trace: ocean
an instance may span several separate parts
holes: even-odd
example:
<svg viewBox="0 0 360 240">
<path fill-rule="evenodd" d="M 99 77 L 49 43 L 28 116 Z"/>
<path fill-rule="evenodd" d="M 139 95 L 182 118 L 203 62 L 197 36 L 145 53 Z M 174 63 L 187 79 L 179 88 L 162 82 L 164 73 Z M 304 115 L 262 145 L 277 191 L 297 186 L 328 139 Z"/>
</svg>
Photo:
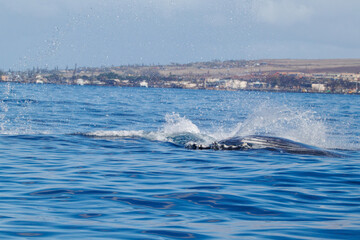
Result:
<svg viewBox="0 0 360 240">
<path fill-rule="evenodd" d="M 194 90 L 47 85 L 0 83 L 0 118 L 0 239 L 281 239 L 360 239 L 360 96 L 321 94 Z M 233 137 L 255 135 L 287 139 L 314 148 L 338 154 L 333 156 L 325 156 L 308 153 L 292 153 L 280 148 L 257 147 L 230 151 L 209 149 L 199 150 L 186 148 L 188 143 L 209 144 Z"/>
</svg>

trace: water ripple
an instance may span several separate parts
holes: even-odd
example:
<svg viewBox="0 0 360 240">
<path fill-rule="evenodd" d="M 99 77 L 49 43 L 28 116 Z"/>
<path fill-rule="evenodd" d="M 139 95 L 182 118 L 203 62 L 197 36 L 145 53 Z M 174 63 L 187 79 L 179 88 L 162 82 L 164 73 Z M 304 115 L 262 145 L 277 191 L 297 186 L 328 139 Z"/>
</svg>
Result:
<svg viewBox="0 0 360 240">
<path fill-rule="evenodd" d="M 359 148 L 360 126 L 357 121 L 360 117 L 358 96 L 342 95 L 310 95 L 275 93 L 202 91 L 173 89 L 159 89 L 115 88 L 84 86 L 20 85 L 8 84 L 14 91 L 1 92 L 0 111 L 0 159 L 1 163 L 0 180 L 0 239 L 238 239 L 357 239 L 360 234 L 360 186 Z M 203 134 L 221 138 L 234 131 L 274 130 L 312 142 L 313 137 L 327 147 L 336 149 L 347 156 L 343 158 L 311 156 L 266 151 L 200 151 L 190 150 L 166 142 L 162 137 L 171 135 L 172 127 L 164 128 L 164 115 L 177 112 L 179 117 Z M 74 133 L 100 133 L 98 138 Z M 180 124 L 174 127 L 182 132 L 185 128 Z M 248 128 L 241 129 L 245 122 Z"/>
</svg>

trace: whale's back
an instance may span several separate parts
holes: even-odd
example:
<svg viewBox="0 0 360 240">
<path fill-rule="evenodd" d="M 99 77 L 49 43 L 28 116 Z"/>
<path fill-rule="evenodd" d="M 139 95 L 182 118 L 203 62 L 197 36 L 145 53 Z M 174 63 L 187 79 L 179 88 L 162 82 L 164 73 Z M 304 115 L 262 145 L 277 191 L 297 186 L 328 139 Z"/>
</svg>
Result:
<svg viewBox="0 0 360 240">
<path fill-rule="evenodd" d="M 234 137 L 219 141 L 218 143 L 215 143 L 216 147 L 221 150 L 250 149 L 264 149 L 283 152 L 301 154 L 311 155 L 328 156 L 338 156 L 338 154 L 322 149 L 312 146 L 301 143 L 287 139 L 278 137 L 265 136 L 257 135 L 252 135 L 244 137 Z"/>
</svg>

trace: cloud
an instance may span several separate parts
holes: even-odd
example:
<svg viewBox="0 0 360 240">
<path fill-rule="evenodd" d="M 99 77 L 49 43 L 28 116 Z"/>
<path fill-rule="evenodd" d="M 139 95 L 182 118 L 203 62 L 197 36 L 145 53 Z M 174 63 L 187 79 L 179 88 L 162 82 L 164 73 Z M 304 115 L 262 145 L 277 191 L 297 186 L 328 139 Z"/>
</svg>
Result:
<svg viewBox="0 0 360 240">
<path fill-rule="evenodd" d="M 259 21 L 265 23 L 273 25 L 280 25 L 287 26 L 306 21 L 306 22 L 310 21 L 310 20 L 314 13 L 314 9 L 304 2 L 300 1 L 290 0 L 263 0 L 255 2 L 255 7 L 256 15 Z M 307 3 L 311 3 L 309 0 Z"/>
<path fill-rule="evenodd" d="M 360 23 L 360 0 L 354 0 L 185 0 L 0 0 L 0 27 L 8 34 L 0 48 L 1 52 L 10 57 L 0 63 L 7 67 L 25 54 L 29 65 L 38 65 L 42 62 L 66 65 L 75 62 L 84 65 L 92 65 L 148 62 L 184 62 L 201 60 L 275 57 L 348 57 L 359 56 L 360 52 L 358 41 L 360 37 L 360 31 L 357 25 Z"/>
<path fill-rule="evenodd" d="M 153 0 L 155 1 L 150 1 L 148 2 L 149 4 L 157 6 L 161 8 L 165 11 L 172 11 L 188 9 L 188 10 L 192 10 L 196 9 L 200 6 L 206 2 L 203 0 Z"/>
<path fill-rule="evenodd" d="M 3 11 L 7 11 L 8 13 L 13 14 L 19 16 L 33 17 L 40 18 L 49 18 L 56 17 L 64 12 L 73 12 L 82 11 L 82 9 L 93 6 L 98 5 L 97 1 L 93 0 L 51 0 L 53 1 L 45 0 L 10 0 L 12 1 L 4 0 L 0 0 L 0 7 Z"/>
</svg>

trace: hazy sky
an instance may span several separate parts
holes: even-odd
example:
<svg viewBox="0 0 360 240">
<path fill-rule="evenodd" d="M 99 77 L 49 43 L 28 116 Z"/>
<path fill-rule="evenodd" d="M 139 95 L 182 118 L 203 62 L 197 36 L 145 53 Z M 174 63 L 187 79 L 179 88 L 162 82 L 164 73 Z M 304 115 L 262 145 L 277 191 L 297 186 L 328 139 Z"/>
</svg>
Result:
<svg viewBox="0 0 360 240">
<path fill-rule="evenodd" d="M 0 59 L 0 69 L 22 69 L 37 66 L 42 67 L 46 66 L 73 67 L 76 62 L 80 66 L 120 65 L 129 63 L 164 64 L 175 62 L 182 63 L 198 61 L 240 59 L 283 58 L 360 58 L 360 0 L 355 0 L 0 0 L 0 24 L 1 30 Z"/>
</svg>

